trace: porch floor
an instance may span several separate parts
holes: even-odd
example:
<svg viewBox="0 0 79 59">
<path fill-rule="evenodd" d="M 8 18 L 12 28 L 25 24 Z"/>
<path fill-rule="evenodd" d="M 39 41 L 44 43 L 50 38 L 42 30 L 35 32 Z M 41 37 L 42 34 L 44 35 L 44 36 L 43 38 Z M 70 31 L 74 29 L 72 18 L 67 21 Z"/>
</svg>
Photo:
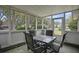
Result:
<svg viewBox="0 0 79 59">
<path fill-rule="evenodd" d="M 69 45 L 64 44 L 64 46 L 60 49 L 60 53 L 79 53 L 79 48 L 74 47 Z M 12 49 L 8 51 L 4 52 L 7 53 L 32 53 L 32 51 L 28 50 L 27 49 L 27 45 L 24 45 L 17 48 L 13 49 Z"/>
</svg>

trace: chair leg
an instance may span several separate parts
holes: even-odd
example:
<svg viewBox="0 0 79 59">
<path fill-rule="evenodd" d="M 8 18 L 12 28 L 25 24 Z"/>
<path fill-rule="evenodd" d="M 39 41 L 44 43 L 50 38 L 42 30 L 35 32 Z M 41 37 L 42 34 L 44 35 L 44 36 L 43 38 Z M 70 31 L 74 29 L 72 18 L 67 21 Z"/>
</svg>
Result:
<svg viewBox="0 0 79 59">
<path fill-rule="evenodd" d="M 47 51 L 48 45 L 46 43 L 45 48 L 45 53 L 47 53 Z"/>
<path fill-rule="evenodd" d="M 27 45 L 27 50 L 29 50 L 30 49 Z"/>
</svg>

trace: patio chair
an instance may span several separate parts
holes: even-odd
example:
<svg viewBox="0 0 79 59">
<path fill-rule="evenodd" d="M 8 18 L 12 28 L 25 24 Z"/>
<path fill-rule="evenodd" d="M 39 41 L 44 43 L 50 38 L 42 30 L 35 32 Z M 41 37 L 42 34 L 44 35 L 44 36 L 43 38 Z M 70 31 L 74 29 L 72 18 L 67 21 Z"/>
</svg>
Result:
<svg viewBox="0 0 79 59">
<path fill-rule="evenodd" d="M 63 45 L 65 38 L 68 32 L 64 33 L 61 41 L 60 44 L 55 42 L 52 43 L 49 49 L 51 50 L 51 52 L 59 53 L 60 49 Z"/>
<path fill-rule="evenodd" d="M 53 30 L 46 30 L 46 35 L 49 36 L 53 36 Z"/>
<path fill-rule="evenodd" d="M 30 33 L 26 33 L 24 32 L 27 45 L 28 49 L 29 49 L 35 53 L 41 53 L 45 52 L 45 46 L 43 46 L 39 45 L 34 42 L 33 37 Z"/>
</svg>

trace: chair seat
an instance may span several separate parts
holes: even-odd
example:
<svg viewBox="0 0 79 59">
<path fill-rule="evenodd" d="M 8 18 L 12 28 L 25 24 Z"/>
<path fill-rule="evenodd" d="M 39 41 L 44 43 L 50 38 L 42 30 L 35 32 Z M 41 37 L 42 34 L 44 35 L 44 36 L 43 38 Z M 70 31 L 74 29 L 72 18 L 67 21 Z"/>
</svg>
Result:
<svg viewBox="0 0 79 59">
<path fill-rule="evenodd" d="M 60 44 L 56 43 L 54 43 L 50 46 L 49 50 L 50 48 L 51 52 L 59 52 Z"/>
<path fill-rule="evenodd" d="M 52 45 L 60 46 L 60 43 L 53 42 Z"/>
<path fill-rule="evenodd" d="M 32 51 L 35 53 L 40 53 L 45 52 L 45 48 L 43 47 L 35 47 Z"/>
<path fill-rule="evenodd" d="M 52 46 L 53 50 L 55 50 L 55 52 L 58 52 L 60 47 L 61 46 L 55 45 Z"/>
<path fill-rule="evenodd" d="M 47 48 L 53 51 L 51 52 L 56 52 L 57 54 L 62 46 L 63 46 L 64 40 L 68 32 L 64 33 L 63 37 L 60 43 L 61 44 L 59 44 L 54 41 L 54 42 L 49 45 L 52 45 Z"/>
</svg>

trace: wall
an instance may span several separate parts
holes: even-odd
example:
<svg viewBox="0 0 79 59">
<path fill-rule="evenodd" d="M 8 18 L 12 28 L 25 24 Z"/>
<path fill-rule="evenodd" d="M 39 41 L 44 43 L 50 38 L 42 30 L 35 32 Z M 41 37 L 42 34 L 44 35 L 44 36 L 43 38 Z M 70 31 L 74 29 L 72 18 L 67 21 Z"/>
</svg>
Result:
<svg viewBox="0 0 79 59">
<path fill-rule="evenodd" d="M 79 45 L 79 32 L 69 32 L 66 36 L 65 42 L 74 44 Z"/>
<path fill-rule="evenodd" d="M 9 45 L 8 41 L 9 37 L 9 33 L 7 32 L 3 33 L 0 33 L 0 44 L 2 48 L 5 47 L 7 47 Z"/>
<path fill-rule="evenodd" d="M 79 32 L 68 32 L 68 34 L 67 34 L 64 42 L 73 44 L 78 45 L 79 45 Z M 62 39 L 62 35 L 55 35 L 56 38 L 57 36 L 56 41 L 56 42 L 60 43 Z"/>
<path fill-rule="evenodd" d="M 4 33 L 3 31 L 1 34 L 0 32 L 0 43 L 2 48 L 7 47 L 11 45 L 17 44 L 20 43 L 25 42 L 25 38 L 23 32 L 11 32 L 11 40 L 9 37 L 9 33 L 7 32 Z M 79 32 L 68 32 L 68 34 L 66 36 L 65 42 L 74 44 L 79 45 Z M 60 42 L 62 40 L 62 36 L 55 36 L 57 37 L 57 41 Z"/>
<path fill-rule="evenodd" d="M 9 37 L 9 33 L 7 32 L 5 33 L 0 33 L 0 40 L 1 48 L 8 47 L 8 46 L 20 43 L 25 42 L 25 38 L 23 32 L 11 32 L 11 37 Z M 11 38 L 11 39 L 10 40 L 10 38 Z"/>
<path fill-rule="evenodd" d="M 12 32 L 11 36 L 12 40 L 11 41 L 12 45 L 23 42 L 25 42 L 25 37 L 23 32 Z"/>
</svg>

